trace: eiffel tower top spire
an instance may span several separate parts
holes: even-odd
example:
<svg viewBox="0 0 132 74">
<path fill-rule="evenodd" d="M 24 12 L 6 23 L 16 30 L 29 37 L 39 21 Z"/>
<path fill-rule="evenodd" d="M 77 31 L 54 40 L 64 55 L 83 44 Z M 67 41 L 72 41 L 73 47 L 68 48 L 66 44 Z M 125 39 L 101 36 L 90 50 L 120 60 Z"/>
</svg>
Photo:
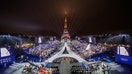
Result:
<svg viewBox="0 0 132 74">
<path fill-rule="evenodd" d="M 64 29 L 67 29 L 67 11 L 65 11 L 65 15 L 64 22 Z"/>
</svg>

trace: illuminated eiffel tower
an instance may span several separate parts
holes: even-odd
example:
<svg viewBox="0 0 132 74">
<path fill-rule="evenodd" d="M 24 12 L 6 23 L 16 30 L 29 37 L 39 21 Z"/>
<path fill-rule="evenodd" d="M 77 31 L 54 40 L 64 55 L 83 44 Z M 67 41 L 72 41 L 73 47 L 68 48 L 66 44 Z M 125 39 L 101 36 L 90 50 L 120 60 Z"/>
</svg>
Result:
<svg viewBox="0 0 132 74">
<path fill-rule="evenodd" d="M 64 25 L 64 29 L 63 33 L 61 37 L 61 39 L 67 38 L 70 39 L 70 35 L 67 28 L 67 12 L 65 12 Z"/>
</svg>

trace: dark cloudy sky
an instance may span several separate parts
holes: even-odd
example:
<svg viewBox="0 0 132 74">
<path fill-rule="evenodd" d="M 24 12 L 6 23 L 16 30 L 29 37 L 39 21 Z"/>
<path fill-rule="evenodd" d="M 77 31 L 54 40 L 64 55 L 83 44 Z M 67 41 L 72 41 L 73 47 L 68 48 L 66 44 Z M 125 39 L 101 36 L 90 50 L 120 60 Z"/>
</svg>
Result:
<svg viewBox="0 0 132 74">
<path fill-rule="evenodd" d="M 64 11 L 66 10 L 68 13 L 68 29 L 70 33 L 72 36 L 81 35 L 97 34 L 110 33 L 130 32 L 131 32 L 132 26 L 132 13 L 130 12 L 132 8 L 131 7 L 131 3 L 130 3 L 126 0 L 15 0 L 17 1 L 11 0 L 0 0 L 2 1 L 0 5 L 0 33 L 15 33 L 32 34 L 51 35 L 56 35 L 61 36 L 61 35 L 63 31 L 63 27 Z"/>
</svg>

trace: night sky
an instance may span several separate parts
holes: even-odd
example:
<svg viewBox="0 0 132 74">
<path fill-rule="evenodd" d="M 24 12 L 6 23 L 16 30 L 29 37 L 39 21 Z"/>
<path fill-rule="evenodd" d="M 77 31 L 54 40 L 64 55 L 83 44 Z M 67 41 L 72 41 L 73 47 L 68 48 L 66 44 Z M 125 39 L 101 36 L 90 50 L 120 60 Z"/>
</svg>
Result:
<svg viewBox="0 0 132 74">
<path fill-rule="evenodd" d="M 9 0 L 0 0 L 2 1 L 0 5 L 0 33 L 16 33 L 29 34 L 52 35 L 61 36 L 63 29 L 64 11 L 66 10 L 68 13 L 68 29 L 71 36 L 81 35 L 100 34 L 111 33 L 132 32 L 132 13 L 130 12 L 132 9 L 130 5 L 132 4 L 127 1 L 128 0 L 15 0 L 17 1 Z"/>
</svg>

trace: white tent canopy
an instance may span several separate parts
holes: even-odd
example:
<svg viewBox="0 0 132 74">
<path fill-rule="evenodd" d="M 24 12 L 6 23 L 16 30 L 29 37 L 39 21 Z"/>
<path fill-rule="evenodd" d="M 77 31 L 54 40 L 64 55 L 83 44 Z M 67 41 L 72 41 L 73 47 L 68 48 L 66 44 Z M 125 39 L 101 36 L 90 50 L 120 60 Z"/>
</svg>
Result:
<svg viewBox="0 0 132 74">
<path fill-rule="evenodd" d="M 82 58 L 74 53 L 68 46 L 67 43 L 65 43 L 61 51 L 60 51 L 53 56 L 44 62 L 52 62 L 56 59 L 62 57 L 70 57 L 75 59 L 79 61 L 78 62 L 82 63 L 83 62 L 88 62 Z M 63 54 L 63 53 L 65 50 L 66 49 L 68 53 L 69 54 Z"/>
</svg>

